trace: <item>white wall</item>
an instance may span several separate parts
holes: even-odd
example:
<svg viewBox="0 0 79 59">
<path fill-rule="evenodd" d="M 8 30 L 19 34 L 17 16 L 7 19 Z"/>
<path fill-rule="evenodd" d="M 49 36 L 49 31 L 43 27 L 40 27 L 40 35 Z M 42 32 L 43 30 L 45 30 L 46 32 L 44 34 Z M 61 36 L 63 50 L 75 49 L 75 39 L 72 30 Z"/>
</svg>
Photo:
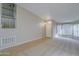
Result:
<svg viewBox="0 0 79 59">
<path fill-rule="evenodd" d="M 38 17 L 30 12 L 18 6 L 17 7 L 17 21 L 16 25 L 17 33 L 17 37 L 18 41 L 24 41 L 22 40 L 27 41 L 28 41 L 39 38 L 42 36 L 42 26 L 41 28 L 40 24 L 43 20 Z"/>
<path fill-rule="evenodd" d="M 54 33 L 55 29 L 54 31 L 56 22 L 52 20 L 50 22 L 49 20 L 47 24 L 46 25 L 46 36 L 50 37 L 52 40 L 54 36 Z"/>
<path fill-rule="evenodd" d="M 54 21 L 52 21 L 51 30 L 51 38 L 54 39 L 55 34 L 56 30 L 55 32 L 56 28 L 55 30 L 56 26 L 56 22 Z"/>
<path fill-rule="evenodd" d="M 14 29 L 4 29 L 0 28 L 0 41 L 2 41 L 4 37 L 4 40 L 6 40 L 6 38 L 10 40 L 12 41 L 10 42 L 5 42 L 7 43 L 3 45 L 3 42 L 0 43 L 2 46 L 0 46 L 0 49 L 6 48 L 12 46 L 20 44 L 26 42 L 34 40 L 39 38 L 42 37 L 42 29 L 44 29 L 40 26 L 40 22 L 42 22 L 42 19 L 33 14 L 27 10 L 26 10 L 23 8 L 19 6 L 17 6 L 17 10 L 16 21 L 16 28 Z M 1 5 L 0 4 L 0 6 L 1 6 Z M 1 20 L 1 19 L 0 18 L 0 20 Z M 13 41 L 13 44 L 12 42 Z M 12 40 L 11 40 L 11 39 L 12 39 Z"/>
<path fill-rule="evenodd" d="M 52 20 L 51 23 L 47 23 L 46 28 L 46 35 L 49 37 L 51 37 L 52 33 L 51 31 L 52 29 Z"/>
</svg>

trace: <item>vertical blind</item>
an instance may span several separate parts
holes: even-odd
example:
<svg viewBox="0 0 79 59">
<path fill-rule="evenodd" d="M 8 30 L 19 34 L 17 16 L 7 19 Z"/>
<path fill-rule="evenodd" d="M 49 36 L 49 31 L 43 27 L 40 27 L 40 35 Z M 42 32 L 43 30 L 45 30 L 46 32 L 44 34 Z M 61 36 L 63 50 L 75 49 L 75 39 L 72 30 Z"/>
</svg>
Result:
<svg viewBox="0 0 79 59">
<path fill-rule="evenodd" d="M 56 29 L 56 34 L 61 35 L 68 35 L 79 36 L 79 24 L 57 24 Z"/>
</svg>

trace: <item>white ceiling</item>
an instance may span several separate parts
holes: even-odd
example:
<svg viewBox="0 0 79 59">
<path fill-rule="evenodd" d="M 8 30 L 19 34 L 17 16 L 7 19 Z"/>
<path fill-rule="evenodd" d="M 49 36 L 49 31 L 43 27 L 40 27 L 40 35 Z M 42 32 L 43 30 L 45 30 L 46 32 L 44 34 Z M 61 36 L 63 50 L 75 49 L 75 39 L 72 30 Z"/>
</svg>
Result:
<svg viewBox="0 0 79 59">
<path fill-rule="evenodd" d="M 79 20 L 79 4 L 77 3 L 68 3 L 70 4 L 66 3 L 20 3 L 22 4 L 17 4 L 24 8 L 30 11 L 43 19 L 48 20 L 54 20 L 58 22 L 71 22 L 77 20 Z"/>
</svg>

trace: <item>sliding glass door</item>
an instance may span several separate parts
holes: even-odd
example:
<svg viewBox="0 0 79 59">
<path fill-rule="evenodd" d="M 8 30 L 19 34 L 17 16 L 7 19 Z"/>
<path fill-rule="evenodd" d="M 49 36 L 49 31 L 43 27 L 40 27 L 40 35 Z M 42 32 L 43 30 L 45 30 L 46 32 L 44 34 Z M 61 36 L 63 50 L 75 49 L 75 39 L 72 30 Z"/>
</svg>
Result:
<svg viewBox="0 0 79 59">
<path fill-rule="evenodd" d="M 75 36 L 79 36 L 79 24 L 57 24 L 56 27 L 56 34 L 59 35 L 68 35 Z"/>
<path fill-rule="evenodd" d="M 79 36 L 79 24 L 74 24 L 73 29 L 75 30 L 73 32 L 74 36 Z"/>
</svg>

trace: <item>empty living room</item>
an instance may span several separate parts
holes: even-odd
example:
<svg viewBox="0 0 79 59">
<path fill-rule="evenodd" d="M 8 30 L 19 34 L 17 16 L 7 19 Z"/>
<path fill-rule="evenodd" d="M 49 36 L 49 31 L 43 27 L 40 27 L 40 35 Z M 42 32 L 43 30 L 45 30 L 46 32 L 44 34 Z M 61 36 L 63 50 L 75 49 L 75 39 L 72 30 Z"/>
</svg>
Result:
<svg viewBox="0 0 79 59">
<path fill-rule="evenodd" d="M 79 3 L 0 3 L 0 56 L 79 56 Z"/>
</svg>

